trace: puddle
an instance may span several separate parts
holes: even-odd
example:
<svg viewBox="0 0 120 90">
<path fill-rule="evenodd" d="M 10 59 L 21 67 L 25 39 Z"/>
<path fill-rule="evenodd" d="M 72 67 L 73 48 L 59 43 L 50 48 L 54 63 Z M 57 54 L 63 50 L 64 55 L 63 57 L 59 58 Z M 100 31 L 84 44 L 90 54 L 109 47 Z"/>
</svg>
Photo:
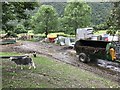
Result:
<svg viewBox="0 0 120 90">
<path fill-rule="evenodd" d="M 99 59 L 98 60 L 97 65 L 104 68 L 109 69 L 113 71 L 120 72 L 120 67 L 119 63 L 116 63 L 103 60 Z"/>
</svg>

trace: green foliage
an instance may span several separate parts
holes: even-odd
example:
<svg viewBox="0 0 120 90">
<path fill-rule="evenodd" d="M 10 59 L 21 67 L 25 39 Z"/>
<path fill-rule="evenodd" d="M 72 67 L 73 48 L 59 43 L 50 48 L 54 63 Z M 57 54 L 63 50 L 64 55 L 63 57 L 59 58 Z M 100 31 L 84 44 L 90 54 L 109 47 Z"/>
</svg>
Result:
<svg viewBox="0 0 120 90">
<path fill-rule="evenodd" d="M 91 15 L 92 19 L 91 20 L 93 25 L 98 25 L 106 22 L 109 16 L 110 16 L 110 12 L 113 6 L 113 3 L 109 2 L 91 2 L 87 3 L 91 6 L 92 10 L 92 14 Z"/>
<path fill-rule="evenodd" d="M 111 26 L 107 32 L 106 33 L 111 35 L 114 36 L 115 35 L 117 31 L 114 29 L 116 28 Z"/>
<path fill-rule="evenodd" d="M 13 32 L 9 31 L 3 38 L 13 37 L 17 37 L 17 34 Z"/>
<path fill-rule="evenodd" d="M 110 12 L 113 7 L 113 3 L 109 2 L 101 2 L 103 3 L 99 2 L 87 2 L 87 3 L 91 8 L 91 14 L 92 12 L 91 16 L 91 20 L 93 25 L 98 25 L 103 23 L 107 21 L 108 17 L 110 16 Z M 67 3 L 68 2 L 46 2 L 41 4 L 51 5 L 56 8 L 57 11 L 60 17 L 62 17 L 64 13 L 64 8 L 66 7 Z"/>
<path fill-rule="evenodd" d="M 62 21 L 63 28 L 67 34 L 69 32 L 70 33 L 74 33 L 75 35 L 76 31 L 77 28 L 86 27 L 90 26 L 90 21 L 91 17 L 90 19 L 91 10 L 90 6 L 86 3 L 81 1 L 77 2 L 69 2 L 65 8 L 64 15 L 64 16 L 61 21 Z"/>
<path fill-rule="evenodd" d="M 36 6 L 38 6 L 36 2 L 9 2 L 5 1 L 7 2 L 2 2 L 2 12 L 3 10 L 2 15 L 2 30 L 4 30 L 7 34 L 9 31 L 13 32 L 15 27 L 18 26 L 16 25 L 22 22 L 26 25 L 24 25 L 25 27 L 28 26 L 28 23 L 26 23 L 30 21 L 28 20 L 30 16 L 30 14 L 26 13 L 25 14 L 26 10 L 30 10 L 28 11 L 33 10 L 34 10 Z"/>
<path fill-rule="evenodd" d="M 26 31 L 24 26 L 20 24 L 19 23 L 16 27 L 14 32 L 18 34 L 23 33 L 27 33 L 27 31 Z"/>
<path fill-rule="evenodd" d="M 37 13 L 33 16 L 32 17 L 31 22 L 33 29 L 35 33 L 44 33 L 45 31 L 46 37 L 48 35 L 49 31 L 55 31 L 57 28 L 57 21 L 58 23 L 57 19 L 58 17 L 56 16 L 58 16 L 56 11 L 54 7 L 49 5 L 42 5 L 39 9 Z"/>
<path fill-rule="evenodd" d="M 41 2 L 42 6 L 49 6 L 49 4 L 51 8 L 56 8 L 52 10 L 55 11 L 47 14 L 44 13 L 45 9 L 44 7 L 43 11 L 38 8 L 39 4 L 38 6 L 39 3 L 35 2 L 2 2 L 2 30 L 6 31 L 4 32 L 6 33 L 10 31 L 12 32 L 16 31 L 15 32 L 21 33 L 21 28 L 20 31 L 16 30 L 17 23 L 18 24 L 22 24 L 24 27 L 24 29 L 29 30 L 33 28 L 34 32 L 37 33 L 42 33 L 46 32 L 46 34 L 51 33 L 49 32 L 54 32 L 58 31 L 67 33 L 68 34 L 74 34 L 77 27 L 78 28 L 85 27 L 95 25 L 95 29 L 99 30 L 109 28 L 107 27 L 116 23 L 113 22 L 119 22 L 115 24 L 117 25 L 117 29 L 120 25 L 119 20 L 120 16 L 120 7 L 118 4 L 116 9 L 114 9 L 115 14 L 117 15 L 116 20 L 118 21 L 114 21 L 111 14 L 111 18 L 106 25 L 106 21 L 110 15 L 111 8 L 113 8 L 113 4 L 115 6 L 113 3 L 109 3 L 91 2 L 84 3 L 83 1 L 79 0 L 76 2 L 73 0 L 71 1 L 73 2 L 45 2 L 43 3 Z M 33 16 L 31 21 L 30 18 L 31 16 Z M 36 16 L 40 16 L 39 19 Z M 58 12 L 58 15 L 55 15 L 55 13 L 57 14 Z M 50 20 L 46 18 L 51 18 Z M 35 16 L 34 14 L 34 13 L 36 13 Z M 40 14 L 36 15 L 38 13 Z M 36 11 L 39 10 L 38 12 Z M 53 16 L 52 14 L 53 12 Z M 59 19 L 58 17 L 59 15 Z M 114 23 L 111 23 L 112 22 Z"/>
<path fill-rule="evenodd" d="M 54 7 L 55 8 L 57 12 L 60 17 L 63 16 L 64 12 L 64 9 L 66 5 L 66 2 L 43 2 L 45 3 L 41 3 L 45 5 L 50 5 Z"/>
<path fill-rule="evenodd" d="M 109 30 L 96 30 L 98 31 L 94 31 L 94 35 L 98 35 L 107 34 L 105 33 Z"/>
<path fill-rule="evenodd" d="M 98 25 L 95 25 L 94 28 L 94 30 L 97 30 L 95 31 L 100 30 L 105 30 L 109 28 L 106 22 L 102 23 Z"/>
<path fill-rule="evenodd" d="M 0 34 L 5 34 L 5 30 L 4 32 L 1 28 L 0 30 Z"/>
<path fill-rule="evenodd" d="M 3 1 L 2 6 L 2 29 L 6 31 L 4 32 L 8 32 L 8 30 L 12 30 L 13 28 L 13 26 L 8 24 L 8 23 L 10 20 L 14 20 L 16 16 L 14 13 L 14 7 L 15 9 L 14 5 L 11 4 L 13 3 L 4 3 Z"/>
<path fill-rule="evenodd" d="M 111 16 L 109 18 L 108 22 L 107 22 L 110 28 L 110 31 L 109 29 L 108 33 L 114 35 L 120 28 L 120 1 L 118 2 L 114 2 L 114 7 L 111 11 Z M 112 28 L 113 29 L 111 29 L 111 28 Z"/>
</svg>

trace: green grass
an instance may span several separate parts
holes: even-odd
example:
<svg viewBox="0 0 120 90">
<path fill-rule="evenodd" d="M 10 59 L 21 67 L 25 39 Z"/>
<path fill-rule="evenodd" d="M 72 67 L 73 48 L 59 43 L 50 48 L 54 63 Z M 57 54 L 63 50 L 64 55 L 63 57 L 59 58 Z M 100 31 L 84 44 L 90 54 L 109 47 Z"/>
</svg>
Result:
<svg viewBox="0 0 120 90">
<path fill-rule="evenodd" d="M 1 59 L 0 60 L 2 60 L 2 73 L 3 79 L 2 77 L 3 88 L 39 88 L 66 88 L 64 87 L 71 88 L 78 88 L 82 87 L 87 88 L 94 88 L 98 87 L 99 88 L 103 88 L 107 87 L 107 88 L 111 87 L 115 88 L 119 87 L 118 83 L 109 80 L 96 75 L 92 73 L 78 68 L 65 63 L 50 59 L 51 58 L 40 56 L 38 56 L 35 58 L 32 57 L 35 63 L 37 68 L 29 70 L 28 67 L 29 66 L 25 66 L 23 70 L 20 70 L 20 67 L 16 68 L 15 69 L 15 64 L 7 59 Z M 20 54 L 14 53 L 5 53 L 1 52 L 0 55 L 4 56 L 7 55 L 18 55 Z"/>
<path fill-rule="evenodd" d="M 0 34 L 5 34 L 5 31 L 4 31 L 0 29 Z"/>
<path fill-rule="evenodd" d="M 95 31 L 94 35 L 99 35 L 106 34 L 107 30 L 100 30 L 96 32 Z"/>
<path fill-rule="evenodd" d="M 107 34 L 105 33 L 109 30 L 99 30 L 96 32 L 94 32 L 94 35 L 98 35 Z M 116 32 L 116 34 L 120 34 L 120 32 Z"/>
</svg>

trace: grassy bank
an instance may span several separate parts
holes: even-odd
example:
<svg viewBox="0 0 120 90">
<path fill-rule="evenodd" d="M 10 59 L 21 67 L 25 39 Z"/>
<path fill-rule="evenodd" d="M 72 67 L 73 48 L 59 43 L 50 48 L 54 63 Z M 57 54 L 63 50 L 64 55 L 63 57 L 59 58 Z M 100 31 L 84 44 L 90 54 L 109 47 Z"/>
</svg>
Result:
<svg viewBox="0 0 120 90">
<path fill-rule="evenodd" d="M 21 67 L 15 68 L 15 64 L 7 59 L 1 59 L 0 60 L 2 60 L 2 83 L 3 88 L 66 88 L 64 87 L 71 88 L 106 88 L 114 87 L 113 88 L 119 87 L 118 83 L 114 82 L 104 78 L 98 76 L 92 73 L 67 64 L 65 64 L 65 63 L 50 59 L 50 58 L 43 56 L 39 56 L 35 58 L 32 57 L 35 63 L 37 68 L 29 70 L 27 66 L 26 65 L 22 71 L 20 68 Z M 16 53 L 2 53 L 4 52 L 0 53 L 0 56 L 12 55 L 20 55 Z"/>
</svg>

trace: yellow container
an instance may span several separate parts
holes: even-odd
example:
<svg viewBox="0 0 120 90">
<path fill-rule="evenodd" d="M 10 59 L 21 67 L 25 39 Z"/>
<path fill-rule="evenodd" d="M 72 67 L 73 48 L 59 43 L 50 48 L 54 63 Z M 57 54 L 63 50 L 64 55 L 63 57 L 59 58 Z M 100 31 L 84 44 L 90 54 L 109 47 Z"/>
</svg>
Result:
<svg viewBox="0 0 120 90">
<path fill-rule="evenodd" d="M 110 52 L 110 54 L 112 58 L 112 60 L 115 60 L 116 58 L 116 52 L 113 47 L 112 49 L 111 47 Z"/>
<path fill-rule="evenodd" d="M 49 34 L 48 33 L 47 38 L 56 38 L 57 36 L 57 34 Z"/>
</svg>

